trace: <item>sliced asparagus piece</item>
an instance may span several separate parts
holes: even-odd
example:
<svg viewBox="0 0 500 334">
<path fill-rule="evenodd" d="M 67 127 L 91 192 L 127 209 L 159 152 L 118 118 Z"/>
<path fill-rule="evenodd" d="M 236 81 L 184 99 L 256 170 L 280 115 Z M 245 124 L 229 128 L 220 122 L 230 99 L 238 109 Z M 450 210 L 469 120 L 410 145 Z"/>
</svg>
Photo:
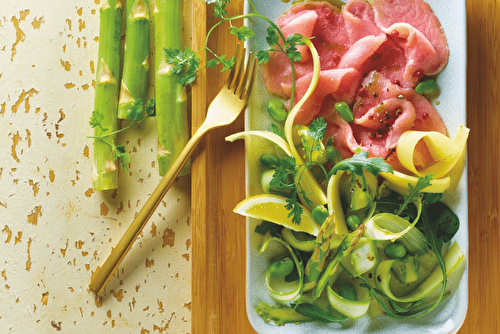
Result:
<svg viewBox="0 0 500 334">
<path fill-rule="evenodd" d="M 339 246 L 333 259 L 329 262 L 318 281 L 313 292 L 313 299 L 317 299 L 320 295 L 323 290 L 327 285 L 330 278 L 335 272 L 342 258 L 350 253 L 358 241 L 362 236 L 365 229 L 364 225 L 360 225 L 358 229 L 348 234 Z"/>
<path fill-rule="evenodd" d="M 330 240 L 335 236 L 335 226 L 334 215 L 330 215 L 325 221 L 321 227 L 318 236 L 317 236 L 315 248 L 305 268 L 305 283 L 304 290 L 309 291 L 315 287 L 326 264 L 326 260 L 330 251 Z"/>
</svg>

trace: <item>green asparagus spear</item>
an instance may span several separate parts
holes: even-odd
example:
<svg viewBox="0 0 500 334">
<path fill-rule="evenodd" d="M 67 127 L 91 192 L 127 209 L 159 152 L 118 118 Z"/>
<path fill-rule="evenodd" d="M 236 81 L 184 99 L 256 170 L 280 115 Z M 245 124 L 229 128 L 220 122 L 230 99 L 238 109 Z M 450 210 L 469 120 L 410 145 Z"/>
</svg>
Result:
<svg viewBox="0 0 500 334">
<path fill-rule="evenodd" d="M 348 234 L 339 246 L 337 252 L 332 260 L 328 264 L 326 268 L 321 276 L 318 281 L 313 292 L 313 300 L 319 297 L 321 293 L 328 283 L 328 281 L 335 271 L 341 260 L 345 255 L 349 254 L 358 241 L 362 236 L 366 227 L 362 224 L 358 229 Z"/>
<path fill-rule="evenodd" d="M 145 102 L 147 89 L 149 65 L 150 25 L 149 9 L 147 1 L 143 0 L 128 0 L 126 3 L 126 31 L 124 57 L 123 72 L 119 99 L 118 118 L 123 119 L 140 119 L 142 115 L 137 115 L 134 111 L 133 105 L 139 100 Z"/>
<path fill-rule="evenodd" d="M 111 133 L 116 131 L 117 127 L 117 115 L 120 73 L 121 49 L 121 26 L 123 7 L 122 0 L 106 0 L 101 3 L 100 10 L 100 22 L 98 55 L 94 110 L 100 115 L 100 120 L 101 126 L 94 128 L 95 137 L 99 137 L 106 133 Z M 93 186 L 95 190 L 116 189 L 118 182 L 118 175 L 117 156 L 114 143 L 116 138 L 115 134 L 104 138 L 96 138 L 94 141 L 94 165 Z"/>
<path fill-rule="evenodd" d="M 188 141 L 189 135 L 187 108 L 187 94 L 184 86 L 178 84 L 178 75 L 171 72 L 171 64 L 166 63 L 165 54 L 165 48 L 183 49 L 183 0 L 156 0 L 154 15 L 155 31 L 155 92 L 158 141 L 158 155 L 159 173 L 163 176 L 169 169 Z M 189 167 L 180 172 L 185 174 Z"/>
<path fill-rule="evenodd" d="M 322 225 L 316 239 L 316 244 L 312 254 L 305 268 L 305 282 L 304 291 L 308 291 L 315 287 L 324 268 L 326 263 L 326 260 L 330 251 L 330 241 L 335 233 L 335 228 L 334 215 L 330 215 Z"/>
</svg>

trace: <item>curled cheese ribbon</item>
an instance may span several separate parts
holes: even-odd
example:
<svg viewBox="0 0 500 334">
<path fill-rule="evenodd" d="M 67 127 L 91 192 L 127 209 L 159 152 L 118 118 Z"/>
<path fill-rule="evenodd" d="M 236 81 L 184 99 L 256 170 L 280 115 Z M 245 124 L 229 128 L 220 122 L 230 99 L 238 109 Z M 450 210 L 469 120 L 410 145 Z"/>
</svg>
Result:
<svg viewBox="0 0 500 334">
<path fill-rule="evenodd" d="M 403 303 L 409 303 L 421 300 L 429 295 L 441 286 L 443 279 L 443 271 L 439 265 L 418 285 L 408 293 L 402 296 L 396 296 L 392 291 L 391 281 L 392 271 L 392 266 L 397 260 L 389 260 L 391 259 L 380 262 L 376 269 L 374 275 L 378 279 L 374 281 L 377 288 L 392 300 Z M 458 271 L 465 258 L 464 252 L 457 242 L 454 242 L 444 256 L 444 262 L 446 269 L 446 275 L 448 279 L 456 271 Z"/>
<path fill-rule="evenodd" d="M 269 295 L 275 300 L 281 302 L 289 302 L 294 300 L 298 298 L 300 294 L 303 289 L 303 274 L 304 270 L 303 265 L 293 250 L 288 243 L 280 238 L 274 237 L 266 239 L 259 250 L 259 253 L 264 253 L 267 249 L 269 245 L 272 241 L 276 241 L 286 248 L 293 260 L 298 273 L 299 278 L 295 286 L 291 289 L 285 289 L 289 285 L 282 286 L 283 289 L 278 290 L 274 288 L 273 279 L 268 268 L 265 274 L 266 286 L 268 290 Z"/>
<path fill-rule="evenodd" d="M 382 176 L 392 183 L 396 187 L 407 188 L 408 183 L 415 185 L 419 177 L 429 174 L 433 174 L 434 178 L 431 182 L 431 186 L 425 189 L 425 191 L 432 192 L 443 192 L 450 187 L 450 175 L 453 169 L 464 156 L 469 129 L 462 125 L 458 129 L 454 138 L 452 139 L 441 133 L 433 131 L 408 131 L 403 134 L 398 141 L 396 149 L 400 163 L 415 175 L 409 175 L 395 171 L 394 174 L 382 173 Z M 420 140 L 424 141 L 434 162 L 433 164 L 423 169 L 418 169 L 414 162 L 415 149 Z"/>
<path fill-rule="evenodd" d="M 345 217 L 341 202 L 340 189 L 342 185 L 341 179 L 343 174 L 346 173 L 343 171 L 339 171 L 330 177 L 327 188 L 327 204 L 329 211 L 329 215 L 334 215 L 335 223 L 335 235 L 346 235 L 349 231 L 347 226 Z"/>
<path fill-rule="evenodd" d="M 461 125 L 453 140 L 441 133 L 433 131 L 407 131 L 401 136 L 397 143 L 397 150 L 398 158 L 403 166 L 418 176 L 424 176 L 431 173 L 438 179 L 446 176 L 455 165 L 460 157 L 462 152 L 465 148 L 469 130 Z M 421 139 L 424 141 L 435 163 L 419 171 L 414 163 L 414 158 L 415 148 Z"/>
</svg>

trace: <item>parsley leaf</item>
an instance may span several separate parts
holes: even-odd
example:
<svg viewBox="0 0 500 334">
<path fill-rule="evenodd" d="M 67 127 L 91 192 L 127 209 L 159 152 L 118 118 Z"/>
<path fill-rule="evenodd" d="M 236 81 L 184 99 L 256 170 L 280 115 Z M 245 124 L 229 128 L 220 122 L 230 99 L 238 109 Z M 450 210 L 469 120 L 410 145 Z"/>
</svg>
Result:
<svg viewBox="0 0 500 334">
<path fill-rule="evenodd" d="M 108 129 L 103 128 L 102 126 L 102 122 L 104 119 L 104 114 L 101 113 L 97 110 L 93 110 L 91 117 L 89 121 L 89 125 L 93 128 L 95 128 L 97 127 L 104 131 Z"/>
<path fill-rule="evenodd" d="M 302 207 L 298 204 L 297 198 L 297 194 L 295 192 L 295 196 L 286 200 L 287 204 L 285 206 L 286 209 L 290 211 L 287 216 L 288 218 L 292 218 L 292 223 L 297 224 L 295 225 L 300 225 L 301 221 L 301 216 L 303 212 L 303 211 Z"/>
<path fill-rule="evenodd" d="M 214 4 L 214 17 L 225 18 L 227 15 L 226 5 L 230 3 L 230 0 L 205 0 L 205 3 L 208 4 Z"/>
<path fill-rule="evenodd" d="M 269 54 L 269 50 L 259 50 L 257 54 L 257 59 L 260 64 L 265 63 L 267 63 L 270 59 Z"/>
<path fill-rule="evenodd" d="M 244 25 L 240 27 L 232 26 L 231 29 L 231 34 L 237 36 L 237 38 L 241 41 L 246 41 L 247 38 L 251 38 L 255 36 L 255 32 L 251 29 Z"/>
<path fill-rule="evenodd" d="M 232 69 L 234 67 L 236 59 L 235 57 L 232 57 L 228 59 L 227 60 L 225 55 L 223 55 L 217 58 L 217 59 L 219 63 L 223 65 L 223 67 L 221 70 L 221 72 Z"/>
<path fill-rule="evenodd" d="M 276 168 L 271 181 L 270 182 L 271 187 L 282 190 L 287 189 L 293 188 L 294 186 L 293 180 L 291 180 L 296 174 L 296 169 L 297 165 L 294 157 L 288 156 L 280 159 L 280 165 Z"/>
<path fill-rule="evenodd" d="M 213 59 L 207 61 L 206 63 L 206 67 L 210 68 L 214 68 L 220 63 L 216 60 L 218 59 L 213 58 Z"/>
<path fill-rule="evenodd" d="M 297 49 L 297 45 L 305 45 L 305 37 L 298 33 L 293 34 L 286 37 L 286 41 L 280 45 L 280 36 L 279 32 L 275 26 L 269 26 L 266 31 L 267 31 L 266 42 L 271 48 L 267 50 L 259 51 L 257 57 L 260 63 L 269 61 L 269 52 L 273 51 L 277 52 L 281 52 L 285 54 L 287 58 L 292 61 L 297 62 L 301 60 L 301 53 Z"/>
<path fill-rule="evenodd" d="M 279 35 L 275 27 L 271 26 L 269 26 L 266 30 L 267 32 L 266 41 L 268 45 L 272 47 L 273 46 L 278 44 L 279 40 Z"/>
<path fill-rule="evenodd" d="M 134 121 L 140 120 L 142 117 L 144 108 L 143 107 L 142 99 L 138 99 L 134 101 L 129 111 L 128 118 Z"/>
<path fill-rule="evenodd" d="M 115 160 L 119 159 L 121 166 L 122 169 L 126 170 L 128 169 L 126 164 L 130 162 L 130 158 L 128 154 L 126 153 L 124 145 L 118 145 L 116 146 L 115 146 L 113 151 L 114 153 L 114 160 Z"/>
<path fill-rule="evenodd" d="M 297 46 L 299 45 L 303 45 L 305 44 L 303 35 L 296 33 L 288 36 L 286 42 L 284 46 L 286 57 L 296 62 L 300 61 L 301 59 L 301 53 L 297 50 Z"/>
<path fill-rule="evenodd" d="M 186 47 L 184 51 L 178 49 L 168 48 L 164 48 L 165 58 L 166 62 L 171 65 L 170 69 L 172 73 L 178 75 L 178 82 L 184 86 L 188 85 L 194 81 L 199 70 L 200 59 L 192 49 Z"/>
<path fill-rule="evenodd" d="M 326 133 L 327 128 L 327 124 L 324 119 L 324 118 L 320 117 L 313 120 L 308 127 L 307 133 L 316 141 L 322 141 Z"/>
<path fill-rule="evenodd" d="M 126 164 L 130 162 L 130 156 L 126 153 L 124 145 L 116 145 L 113 139 L 110 140 L 110 137 L 118 133 L 126 131 L 134 126 L 143 122 L 148 118 L 156 116 L 155 99 L 150 99 L 144 107 L 141 99 L 137 99 L 133 105 L 129 117 L 132 120 L 128 126 L 122 128 L 112 132 L 109 129 L 102 126 L 102 122 L 104 119 L 104 115 L 97 110 L 93 110 L 89 123 L 92 128 L 99 128 L 103 131 L 98 135 L 88 137 L 90 138 L 97 139 L 107 144 L 112 148 L 114 160 L 120 159 L 121 168 L 125 170 L 128 169 Z M 145 110 L 146 114 L 147 115 L 143 116 L 143 111 Z"/>
<path fill-rule="evenodd" d="M 306 157 L 309 162 L 313 161 L 313 152 L 322 150 L 324 147 L 322 141 L 326 133 L 327 128 L 327 124 L 323 118 L 320 117 L 313 120 L 305 130 L 299 130 L 302 145 L 305 151 Z"/>
<path fill-rule="evenodd" d="M 354 155 L 350 158 L 345 159 L 336 164 L 329 173 L 330 175 L 335 174 L 338 170 L 346 171 L 350 171 L 355 173 L 358 175 L 363 175 L 363 170 L 366 170 L 376 176 L 381 172 L 393 173 L 393 169 L 384 159 L 380 157 L 376 157 L 368 158 L 368 152 L 362 152 Z"/>
<path fill-rule="evenodd" d="M 290 190 L 290 197 L 287 198 L 285 208 L 290 211 L 287 217 L 292 218 L 292 223 L 299 225 L 301 221 L 301 217 L 303 210 L 299 203 L 299 197 L 298 199 L 299 190 L 296 185 L 295 181 L 299 168 L 294 157 L 288 156 L 280 159 L 280 166 L 277 167 L 270 182 L 271 187 L 281 190 Z M 304 192 L 300 193 L 304 195 Z"/>
</svg>

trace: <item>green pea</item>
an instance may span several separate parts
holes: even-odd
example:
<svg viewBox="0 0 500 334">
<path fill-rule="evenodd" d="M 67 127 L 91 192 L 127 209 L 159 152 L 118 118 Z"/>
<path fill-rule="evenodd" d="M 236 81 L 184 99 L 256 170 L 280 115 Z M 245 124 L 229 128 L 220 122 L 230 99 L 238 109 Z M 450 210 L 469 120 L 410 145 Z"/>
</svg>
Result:
<svg viewBox="0 0 500 334">
<path fill-rule="evenodd" d="M 287 257 L 287 258 L 282 259 L 272 263 L 268 269 L 271 276 L 275 278 L 280 279 L 284 278 L 290 274 L 291 274 L 295 266 L 293 260 Z"/>
<path fill-rule="evenodd" d="M 397 243 L 391 243 L 385 247 L 384 250 L 384 254 L 388 257 L 392 259 L 399 259 L 403 258 L 406 254 L 407 252 L 404 246 L 404 245 Z"/>
<path fill-rule="evenodd" d="M 361 222 L 360 218 L 356 215 L 349 215 L 346 221 L 347 226 L 353 231 L 357 229 L 361 223 Z"/>
<path fill-rule="evenodd" d="M 353 120 L 353 114 L 349 106 L 346 102 L 336 102 L 334 106 L 335 109 L 343 119 L 347 122 L 351 123 Z"/>
<path fill-rule="evenodd" d="M 340 152 L 335 146 L 331 145 L 327 145 L 325 149 L 330 163 L 334 165 L 340 161 L 342 160 L 342 156 Z"/>
<path fill-rule="evenodd" d="M 276 155 L 269 153 L 265 153 L 261 155 L 260 160 L 261 164 L 266 167 L 271 168 L 275 168 L 279 166 L 280 164 L 280 159 Z"/>
<path fill-rule="evenodd" d="M 328 218 L 329 214 L 328 210 L 323 205 L 319 204 L 312 209 L 311 213 L 315 221 L 319 224 L 323 224 L 326 219 Z"/>
<path fill-rule="evenodd" d="M 277 122 L 284 122 L 286 119 L 288 114 L 287 114 L 284 103 L 281 101 L 277 99 L 272 99 L 268 101 L 267 106 L 267 110 L 271 117 Z"/>
<path fill-rule="evenodd" d="M 341 284 L 340 296 L 346 299 L 354 301 L 357 301 L 357 294 L 355 289 L 353 285 L 347 282 L 345 282 Z"/>
<path fill-rule="evenodd" d="M 438 88 L 436 81 L 432 79 L 429 79 L 419 83 L 415 88 L 415 91 L 420 94 L 428 94 L 436 91 Z"/>
</svg>

